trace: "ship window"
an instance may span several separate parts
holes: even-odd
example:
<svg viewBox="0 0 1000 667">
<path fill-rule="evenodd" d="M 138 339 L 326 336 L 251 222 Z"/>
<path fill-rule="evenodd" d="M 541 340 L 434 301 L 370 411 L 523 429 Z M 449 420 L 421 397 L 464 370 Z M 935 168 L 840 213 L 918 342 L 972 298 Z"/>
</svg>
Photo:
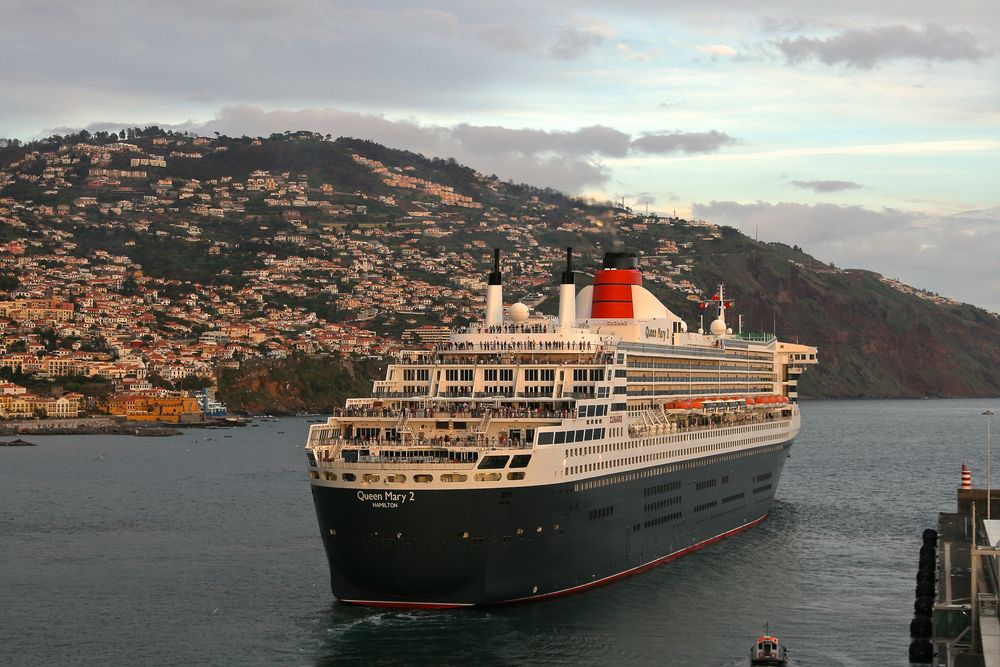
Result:
<svg viewBox="0 0 1000 667">
<path fill-rule="evenodd" d="M 501 473 L 497 472 L 491 473 L 476 473 L 475 480 L 480 482 L 485 481 L 499 481 L 502 477 Z"/>
<path fill-rule="evenodd" d="M 531 454 L 525 455 L 517 455 L 513 456 L 510 466 L 512 468 L 522 468 L 527 467 L 531 458 Z"/>
<path fill-rule="evenodd" d="M 356 477 L 354 473 L 343 473 L 342 476 L 343 481 L 346 481 L 351 482 L 355 481 Z"/>
<path fill-rule="evenodd" d="M 576 442 L 580 442 L 584 440 L 585 430 L 581 429 L 576 431 Z"/>
<path fill-rule="evenodd" d="M 592 405 L 588 406 L 587 407 L 587 417 L 593 417 L 597 416 L 597 410 L 598 406 Z"/>
<path fill-rule="evenodd" d="M 554 433 L 554 444 L 564 444 L 566 435 L 564 431 L 559 431 Z"/>
<path fill-rule="evenodd" d="M 356 463 L 358 460 L 358 450 L 354 449 L 347 449 L 343 451 L 343 455 L 345 463 Z"/>
<path fill-rule="evenodd" d="M 477 467 L 480 469 L 501 469 L 505 467 L 510 457 L 508 456 L 485 456 Z"/>
<path fill-rule="evenodd" d="M 452 473 L 441 474 L 440 478 L 442 482 L 447 482 L 451 483 L 458 482 L 464 482 L 468 480 L 468 476 L 464 474 Z M 416 479 L 419 475 L 414 478 L 417 481 L 421 481 Z"/>
<path fill-rule="evenodd" d="M 594 433 L 594 429 L 586 429 L 585 436 L 585 440 L 589 440 L 593 439 Z"/>
<path fill-rule="evenodd" d="M 392 483 L 402 483 L 406 482 L 406 475 L 402 474 L 395 474 L 391 475 L 387 475 L 386 481 Z"/>
<path fill-rule="evenodd" d="M 582 417 L 587 416 L 587 412 L 588 408 L 585 406 L 580 406 L 578 409 L 578 417 Z"/>
<path fill-rule="evenodd" d="M 575 442 L 575 432 L 573 431 L 568 431 L 565 435 L 565 442 L 567 443 L 571 443 Z"/>
<path fill-rule="evenodd" d="M 510 472 L 506 475 L 508 480 L 522 480 L 525 478 L 525 474 L 522 470 L 517 472 Z"/>
<path fill-rule="evenodd" d="M 363 477 L 363 481 L 367 483 L 372 483 L 380 481 L 380 476 L 378 474 L 370 473 L 366 473 Z"/>
<path fill-rule="evenodd" d="M 549 432 L 539 434 L 538 441 L 538 445 L 548 445 L 553 443 L 553 433 Z"/>
<path fill-rule="evenodd" d="M 426 474 L 418 474 L 413 477 L 414 482 L 421 483 L 427 483 L 432 482 L 433 478 L 432 475 Z"/>
</svg>

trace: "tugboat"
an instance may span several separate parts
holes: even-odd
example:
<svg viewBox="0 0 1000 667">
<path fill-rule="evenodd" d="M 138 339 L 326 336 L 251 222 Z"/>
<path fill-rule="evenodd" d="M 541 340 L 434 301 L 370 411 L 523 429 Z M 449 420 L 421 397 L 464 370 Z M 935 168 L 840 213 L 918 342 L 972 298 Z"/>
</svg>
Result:
<svg viewBox="0 0 1000 667">
<path fill-rule="evenodd" d="M 752 667 L 756 666 L 783 667 L 788 664 L 787 651 L 786 647 L 780 643 L 778 638 L 770 634 L 766 626 L 765 633 L 757 638 L 750 651 L 750 664 Z"/>
</svg>

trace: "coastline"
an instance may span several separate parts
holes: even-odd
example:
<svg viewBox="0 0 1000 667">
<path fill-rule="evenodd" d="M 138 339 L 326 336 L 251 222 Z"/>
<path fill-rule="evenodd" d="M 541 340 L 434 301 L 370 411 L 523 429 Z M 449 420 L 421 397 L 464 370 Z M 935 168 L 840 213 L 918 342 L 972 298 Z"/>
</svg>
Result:
<svg viewBox="0 0 1000 667">
<path fill-rule="evenodd" d="M 88 418 L 52 418 L 18 421 L 0 422 L 0 436 L 38 435 L 128 435 L 150 437 L 158 437 L 180 435 L 185 428 L 209 428 L 245 426 L 248 420 L 239 418 L 210 419 L 203 422 L 178 424 L 150 422 L 131 422 L 111 417 L 90 417 Z"/>
</svg>

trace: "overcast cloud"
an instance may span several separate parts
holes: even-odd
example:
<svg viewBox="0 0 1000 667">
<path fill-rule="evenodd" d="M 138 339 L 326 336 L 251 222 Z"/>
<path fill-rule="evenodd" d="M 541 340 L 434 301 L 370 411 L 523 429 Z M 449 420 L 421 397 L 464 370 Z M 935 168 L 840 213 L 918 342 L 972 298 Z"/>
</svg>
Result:
<svg viewBox="0 0 1000 667">
<path fill-rule="evenodd" d="M 827 39 L 799 37 L 794 39 L 786 38 L 778 40 L 776 44 L 789 63 L 796 64 L 813 57 L 828 65 L 844 64 L 850 67 L 869 69 L 884 61 L 899 59 L 913 59 L 931 62 L 946 62 L 960 60 L 978 61 L 985 55 L 978 45 L 973 35 L 966 31 L 949 31 L 939 26 L 927 26 L 921 29 L 914 29 L 904 25 L 893 25 L 862 29 L 847 30 Z"/>
<path fill-rule="evenodd" d="M 485 173 L 605 200 L 629 192 L 626 204 L 688 215 L 675 201 L 774 202 L 734 210 L 721 203 L 699 212 L 767 220 L 777 241 L 788 235 L 819 258 L 894 273 L 942 293 L 980 284 L 982 266 L 995 267 L 998 244 L 982 227 L 1000 205 L 993 175 L 1000 172 L 1000 5 L 994 0 L 815 0 L 708 0 L 698 3 L 578 0 L 416 3 L 411 0 L 134 0 L 0 0 L 0 15 L 7 29 L 0 43 L 0 135 L 30 138 L 56 127 L 81 128 L 111 118 L 106 129 L 149 124 L 210 134 L 261 135 L 297 129 L 364 138 L 437 157 L 452 157 Z M 906 252 L 872 233 L 893 224 Z M 998 309 L 997 298 L 984 291 L 982 303 Z M 857 208 L 831 207 L 830 199 L 857 204 Z M 779 223 L 785 217 L 798 222 L 791 231 Z"/>
<path fill-rule="evenodd" d="M 798 188 L 810 190 L 817 192 L 836 192 L 863 188 L 863 186 L 855 182 L 838 180 L 814 180 L 808 181 L 794 180 L 789 182 Z"/>
<path fill-rule="evenodd" d="M 725 201 L 692 205 L 695 216 L 735 227 L 750 235 L 758 233 L 762 240 L 775 240 L 798 245 L 822 261 L 833 262 L 839 267 L 868 269 L 921 288 L 982 306 L 1000 313 L 1000 241 L 1000 207 L 943 216 L 930 216 L 903 210 L 871 210 L 858 206 L 843 206 L 827 203 L 812 205 L 760 202 L 747 204 Z"/>
<path fill-rule="evenodd" d="M 326 134 L 371 139 L 389 146 L 437 157 L 451 157 L 486 174 L 495 174 L 505 179 L 577 193 L 589 186 L 601 186 L 609 179 L 609 172 L 600 162 L 601 158 L 622 157 L 631 153 L 686 154 L 711 153 L 738 141 L 720 131 L 646 133 L 635 139 L 626 133 L 611 127 L 597 125 L 568 131 L 483 126 L 461 123 L 451 127 L 423 124 L 413 120 L 392 120 L 380 115 L 346 111 L 332 108 L 268 111 L 249 105 L 224 107 L 213 120 L 162 126 L 166 129 L 209 135 L 215 132 L 231 136 L 264 136 L 289 130 L 308 130 Z M 84 128 L 92 132 L 144 125 L 149 123 L 98 122 Z M 66 133 L 80 128 L 60 127 L 49 132 Z"/>
</svg>

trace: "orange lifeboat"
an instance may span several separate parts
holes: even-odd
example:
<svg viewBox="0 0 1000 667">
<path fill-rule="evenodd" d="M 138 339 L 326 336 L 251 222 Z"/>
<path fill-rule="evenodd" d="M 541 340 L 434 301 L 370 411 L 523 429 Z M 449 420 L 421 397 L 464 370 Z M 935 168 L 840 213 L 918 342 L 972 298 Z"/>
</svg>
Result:
<svg viewBox="0 0 1000 667">
<path fill-rule="evenodd" d="M 745 400 L 747 406 L 753 406 L 755 403 L 755 399 L 751 397 L 747 397 Z"/>
</svg>

